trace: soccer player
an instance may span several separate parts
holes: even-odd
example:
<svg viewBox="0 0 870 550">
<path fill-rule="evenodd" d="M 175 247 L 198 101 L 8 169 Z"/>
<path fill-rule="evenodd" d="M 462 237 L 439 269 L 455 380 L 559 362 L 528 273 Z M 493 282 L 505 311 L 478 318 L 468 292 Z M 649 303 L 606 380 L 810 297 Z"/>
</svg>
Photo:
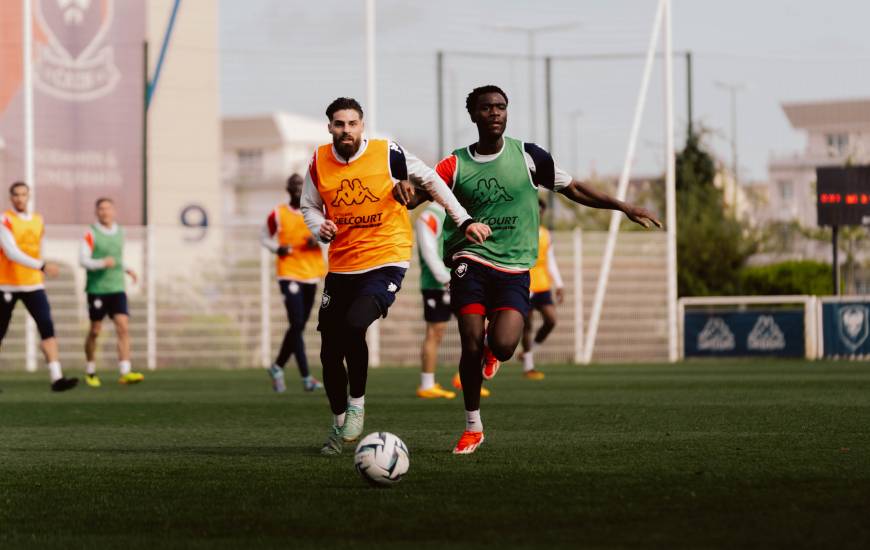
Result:
<svg viewBox="0 0 870 550">
<path fill-rule="evenodd" d="M 573 179 L 555 165 L 549 153 L 537 145 L 504 136 L 507 122 L 508 97 L 500 88 L 490 85 L 474 89 L 467 97 L 466 108 L 478 131 L 478 142 L 454 151 L 437 165 L 436 171 L 452 188 L 454 195 L 474 219 L 490 226 L 493 235 L 484 242 L 467 242 L 451 220 L 445 220 L 445 258 L 452 267 L 450 286 L 452 308 L 457 313 L 462 352 L 459 366 L 466 412 L 466 428 L 453 450 L 455 454 L 472 454 L 485 439 L 480 413 L 480 388 L 483 379 L 492 379 L 499 367 L 499 363 L 512 357 L 521 337 L 529 307 L 529 270 L 535 263 L 538 253 L 539 210 L 537 205 L 539 188 L 559 192 L 573 201 L 590 207 L 620 210 L 631 220 L 647 227 L 651 224 L 662 226 L 646 209 L 627 204 Z"/>
<path fill-rule="evenodd" d="M 80 246 L 79 263 L 87 272 L 86 288 L 90 328 L 85 340 L 86 370 L 85 382 L 91 387 L 101 387 L 101 382 L 96 373 L 95 352 L 103 321 L 108 314 L 115 327 L 120 376 L 118 382 L 122 384 L 134 384 L 144 381 L 142 373 L 132 371 L 129 328 L 129 314 L 125 274 L 136 283 L 137 273 L 123 265 L 124 231 L 115 221 L 116 212 L 113 201 L 108 198 L 99 198 L 95 203 L 97 222 L 89 227 Z"/>
<path fill-rule="evenodd" d="M 529 270 L 530 280 L 530 304 L 532 309 L 540 312 L 543 322 L 532 340 L 532 334 L 533 322 L 531 309 L 525 321 L 522 342 L 523 351 L 522 356 L 524 378 L 532 380 L 540 380 L 544 378 L 544 373 L 535 368 L 533 354 L 536 347 L 542 344 L 555 327 L 557 320 L 552 291 L 555 286 L 556 301 L 560 304 L 564 301 L 563 283 L 555 257 L 550 231 L 543 225 L 543 217 L 546 207 L 546 202 L 539 198 L 539 214 L 542 222 L 539 228 L 538 245 L 538 255 L 535 265 Z"/>
<path fill-rule="evenodd" d="M 270 214 L 263 229 L 261 241 L 264 247 L 277 255 L 276 270 L 280 290 L 283 296 L 289 325 L 284 337 L 277 357 L 269 370 L 274 391 L 282 393 L 286 390 L 283 370 L 291 355 L 295 356 L 304 391 L 311 392 L 324 386 L 310 374 L 303 335 L 314 302 L 318 281 L 327 273 L 321 248 L 306 226 L 300 208 L 303 180 L 299 174 L 293 174 L 287 179 L 286 188 L 290 202 L 278 205 Z"/>
<path fill-rule="evenodd" d="M 364 139 L 363 109 L 355 99 L 339 97 L 325 109 L 333 142 L 317 147 L 306 174 L 301 205 L 305 221 L 311 232 L 323 242 L 329 242 L 328 271 L 322 296 L 318 327 L 322 339 L 321 354 L 323 381 L 333 415 L 333 424 L 320 453 L 326 455 L 340 455 L 343 443 L 359 439 L 363 429 L 368 350 L 365 338 L 368 326 L 380 317 L 385 317 L 399 290 L 410 260 L 412 245 L 412 232 L 407 208 L 392 195 L 396 182 L 418 177 L 429 195 L 445 207 L 457 232 L 475 243 L 483 243 L 489 234 L 489 227 L 473 221 L 435 172 L 394 142 L 378 139 Z"/>
<path fill-rule="evenodd" d="M 49 303 L 44 288 L 44 275 L 55 278 L 59 273 L 59 266 L 41 259 L 41 244 L 44 233 L 44 223 L 40 214 L 28 212 L 30 189 L 26 183 L 18 181 L 12 184 L 9 190 L 12 208 L 5 212 L 0 227 L 0 291 L 2 295 L 0 302 L 0 344 L 5 335 L 16 303 L 20 300 L 36 323 L 41 339 L 41 348 L 48 366 L 51 382 L 51 390 L 59 392 L 71 389 L 77 385 L 78 379 L 63 376 Z"/>
</svg>

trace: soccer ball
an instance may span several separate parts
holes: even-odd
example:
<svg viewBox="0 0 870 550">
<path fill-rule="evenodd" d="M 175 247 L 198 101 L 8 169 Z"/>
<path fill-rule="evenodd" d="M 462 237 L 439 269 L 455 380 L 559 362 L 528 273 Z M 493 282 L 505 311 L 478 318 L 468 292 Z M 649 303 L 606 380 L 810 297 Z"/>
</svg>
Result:
<svg viewBox="0 0 870 550">
<path fill-rule="evenodd" d="M 356 469 L 365 480 L 375 485 L 382 486 L 390 486 L 400 481 L 403 475 L 407 473 L 409 468 L 409 452 L 407 447 L 401 439 L 389 432 L 374 432 L 364 437 L 358 445 L 355 451 L 354 464 Z"/>
</svg>

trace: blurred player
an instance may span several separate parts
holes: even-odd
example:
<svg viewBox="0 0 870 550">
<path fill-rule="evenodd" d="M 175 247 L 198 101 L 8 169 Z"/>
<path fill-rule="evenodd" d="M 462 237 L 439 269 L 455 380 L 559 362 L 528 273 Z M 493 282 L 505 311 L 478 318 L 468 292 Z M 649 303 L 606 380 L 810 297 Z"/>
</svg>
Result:
<svg viewBox="0 0 870 550">
<path fill-rule="evenodd" d="M 41 260 L 41 244 L 44 233 L 44 221 L 38 213 L 28 213 L 29 186 L 22 182 L 14 182 L 9 191 L 12 208 L 5 212 L 0 227 L 0 245 L 2 249 L 0 256 L 0 291 L 2 295 L 0 302 L 0 344 L 5 336 L 16 304 L 20 299 L 35 322 L 41 338 L 41 348 L 48 366 L 51 382 L 51 390 L 59 392 L 75 388 L 78 378 L 67 378 L 63 376 L 49 303 L 44 288 L 44 275 L 55 278 L 59 273 L 59 266 Z"/>
<path fill-rule="evenodd" d="M 436 170 L 452 189 L 454 194 L 475 220 L 490 225 L 492 237 L 483 243 L 468 243 L 450 220 L 445 221 L 445 258 L 452 267 L 450 286 L 452 308 L 457 313 L 462 350 L 460 369 L 466 413 L 466 428 L 453 451 L 456 455 L 473 453 L 484 440 L 483 426 L 480 415 L 480 389 L 483 378 L 492 379 L 499 367 L 499 363 L 512 357 L 521 337 L 529 307 L 529 271 L 537 259 L 539 217 L 538 190 L 542 188 L 560 193 L 574 201 L 590 207 L 621 210 L 632 220 L 645 226 L 661 224 L 645 209 L 629 205 L 573 179 L 555 166 L 549 153 L 536 145 L 504 136 L 507 120 L 507 95 L 497 86 L 484 86 L 473 90 L 467 97 L 466 108 L 478 131 L 478 142 L 458 150 L 438 164 Z"/>
<path fill-rule="evenodd" d="M 284 368 L 291 355 L 295 356 L 304 391 L 311 392 L 324 386 L 310 374 L 303 335 L 314 302 L 318 281 L 327 273 L 321 248 L 306 226 L 300 208 L 303 180 L 300 175 L 294 174 L 287 179 L 286 190 L 289 195 L 289 204 L 281 203 L 270 214 L 263 229 L 261 241 L 264 247 L 277 255 L 276 269 L 280 290 L 283 296 L 289 325 L 284 337 L 277 357 L 269 370 L 274 391 L 281 393 L 286 390 Z"/>
<path fill-rule="evenodd" d="M 144 380 L 144 376 L 137 372 L 132 372 L 131 363 L 128 302 L 126 292 L 125 273 L 136 283 L 137 277 L 133 270 L 125 267 L 123 263 L 124 231 L 115 221 L 115 207 L 112 199 L 100 198 L 95 204 L 97 221 L 85 234 L 80 247 L 79 263 L 87 272 L 86 288 L 90 326 L 85 342 L 86 368 L 85 382 L 92 387 L 101 387 L 101 382 L 96 373 L 95 353 L 104 318 L 108 315 L 115 327 L 121 384 L 135 384 Z"/>
<path fill-rule="evenodd" d="M 564 300 L 563 283 L 553 249 L 550 231 L 543 224 L 543 215 L 546 208 L 546 202 L 539 198 L 539 212 L 542 223 L 539 227 L 538 252 L 536 263 L 529 271 L 530 279 L 530 300 L 531 308 L 525 322 L 522 340 L 522 347 L 523 375 L 526 379 L 535 380 L 540 380 L 544 378 L 544 373 L 535 368 L 533 354 L 536 347 L 542 344 L 556 326 L 557 316 L 552 293 L 555 289 L 556 300 L 560 305 Z M 533 310 L 539 311 L 542 318 L 542 324 L 532 340 L 533 316 Z"/>
<path fill-rule="evenodd" d="M 324 455 L 338 455 L 342 449 L 342 442 L 354 442 L 362 433 L 364 422 L 364 399 L 368 365 L 367 327 L 380 317 L 385 317 L 399 290 L 410 260 L 412 244 L 412 232 L 407 208 L 392 195 L 395 184 L 410 177 L 418 178 L 430 196 L 445 207 L 458 234 L 480 244 L 489 236 L 489 227 L 473 221 L 434 171 L 394 142 L 378 139 L 363 139 L 363 111 L 358 102 L 350 98 L 337 98 L 326 110 L 332 142 L 318 147 L 312 158 L 305 180 L 301 205 L 305 221 L 312 233 L 330 244 L 328 258 L 329 268 L 322 297 L 318 327 L 322 338 L 321 355 L 324 384 L 334 418 L 328 437 L 321 450 Z"/>
</svg>

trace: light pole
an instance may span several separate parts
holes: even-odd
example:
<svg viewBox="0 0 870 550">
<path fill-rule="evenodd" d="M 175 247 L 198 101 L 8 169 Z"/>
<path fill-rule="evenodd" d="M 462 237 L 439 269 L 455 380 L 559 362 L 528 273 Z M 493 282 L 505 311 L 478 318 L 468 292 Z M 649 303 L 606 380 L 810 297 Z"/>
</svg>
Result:
<svg viewBox="0 0 870 550">
<path fill-rule="evenodd" d="M 569 118 L 571 122 L 572 132 L 573 157 L 574 173 L 575 179 L 579 179 L 579 175 L 581 170 L 580 163 L 581 154 L 580 145 L 581 128 L 580 121 L 583 115 L 583 111 L 579 108 L 568 113 Z"/>
<path fill-rule="evenodd" d="M 732 159 L 733 193 L 733 207 L 735 219 L 738 217 L 739 177 L 738 149 L 737 126 L 737 93 L 745 88 L 741 83 L 731 83 L 720 81 L 714 81 L 715 86 L 728 92 L 730 96 L 731 138 Z"/>
<path fill-rule="evenodd" d="M 537 34 L 543 32 L 552 32 L 570 30 L 578 27 L 581 23 L 575 22 L 568 23 L 532 26 L 501 25 L 487 26 L 484 27 L 492 30 L 502 32 L 514 32 L 526 34 L 527 44 L 527 52 L 529 64 L 529 116 L 530 132 L 529 139 L 534 142 L 537 140 L 536 134 L 537 130 L 536 103 L 536 83 L 535 79 L 536 65 L 536 42 Z"/>
</svg>

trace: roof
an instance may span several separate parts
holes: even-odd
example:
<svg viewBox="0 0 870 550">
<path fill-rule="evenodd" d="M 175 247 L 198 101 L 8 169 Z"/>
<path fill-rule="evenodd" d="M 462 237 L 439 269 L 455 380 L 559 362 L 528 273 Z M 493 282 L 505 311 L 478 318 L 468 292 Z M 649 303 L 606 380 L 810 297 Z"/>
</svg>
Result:
<svg viewBox="0 0 870 550">
<path fill-rule="evenodd" d="M 222 121 L 223 143 L 224 149 L 262 149 L 282 146 L 288 143 L 325 143 L 331 140 L 326 127 L 328 122 L 282 111 L 268 114 L 245 116 L 224 117 Z"/>
<path fill-rule="evenodd" d="M 870 99 L 855 99 L 851 100 L 844 100 L 792 103 L 783 103 L 782 107 L 792 126 L 797 129 L 810 129 L 834 127 L 847 127 L 870 128 Z"/>
</svg>

